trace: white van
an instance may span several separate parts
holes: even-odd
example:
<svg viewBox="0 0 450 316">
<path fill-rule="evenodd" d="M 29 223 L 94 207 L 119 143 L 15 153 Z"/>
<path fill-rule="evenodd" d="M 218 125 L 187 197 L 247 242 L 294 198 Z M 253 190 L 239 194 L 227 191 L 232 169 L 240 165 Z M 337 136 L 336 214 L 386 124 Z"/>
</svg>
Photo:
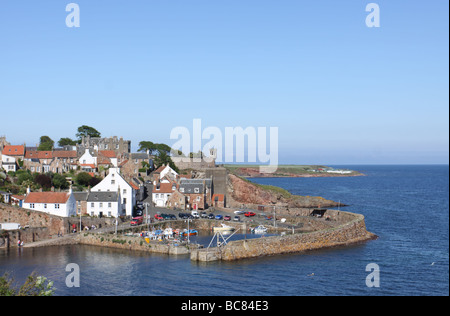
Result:
<svg viewBox="0 0 450 316">
<path fill-rule="evenodd" d="M 200 218 L 198 211 L 194 211 L 196 210 L 192 211 L 191 210 L 191 215 L 195 218 L 197 219 Z"/>
</svg>

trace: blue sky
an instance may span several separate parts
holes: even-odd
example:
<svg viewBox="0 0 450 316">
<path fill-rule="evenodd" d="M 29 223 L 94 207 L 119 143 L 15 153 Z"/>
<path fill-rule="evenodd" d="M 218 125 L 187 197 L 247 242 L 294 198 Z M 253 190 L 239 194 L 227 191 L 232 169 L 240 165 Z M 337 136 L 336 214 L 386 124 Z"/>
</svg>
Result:
<svg viewBox="0 0 450 316">
<path fill-rule="evenodd" d="M 47 135 L 56 141 L 63 137 L 75 137 L 77 126 L 88 125 L 95 127 L 105 136 L 121 136 L 132 141 L 134 151 L 142 139 L 171 144 L 170 133 L 174 127 L 183 126 L 192 129 L 193 119 L 201 119 L 203 127 L 279 127 L 279 162 L 303 164 L 448 163 L 449 141 L 449 66 L 448 1 L 375 1 L 380 7 L 380 28 L 368 28 L 365 23 L 367 1 L 233 0 L 110 1 L 88 0 L 73 1 L 80 6 L 80 28 L 67 28 L 65 6 L 71 1 L 37 1 L 1 0 L 0 11 L 0 135 L 5 135 L 12 144 L 35 145 L 41 135 Z"/>
</svg>

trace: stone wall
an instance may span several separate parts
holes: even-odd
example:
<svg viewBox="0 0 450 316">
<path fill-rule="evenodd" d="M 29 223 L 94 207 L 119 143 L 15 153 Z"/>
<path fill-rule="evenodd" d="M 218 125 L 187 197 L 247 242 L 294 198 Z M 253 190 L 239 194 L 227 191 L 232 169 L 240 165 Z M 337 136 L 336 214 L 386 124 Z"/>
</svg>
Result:
<svg viewBox="0 0 450 316">
<path fill-rule="evenodd" d="M 104 235 L 92 234 L 81 234 L 78 238 L 78 244 L 90 245 L 113 248 L 124 249 L 136 251 L 142 251 L 156 253 L 175 255 L 185 254 L 189 254 L 189 249 L 182 245 L 178 246 L 170 245 L 165 243 L 154 241 L 147 243 L 143 238 L 139 237 L 116 236 L 111 234 L 110 235 L 102 234 Z"/>
<path fill-rule="evenodd" d="M 294 253 L 318 249 L 342 246 L 365 241 L 376 238 L 376 236 L 366 230 L 364 216 L 340 211 L 353 220 L 334 228 L 309 233 L 305 233 L 283 236 L 266 237 L 255 239 L 229 242 L 226 246 L 221 249 L 200 250 L 194 251 L 191 255 L 192 260 L 204 261 L 223 260 L 228 261 L 249 258 L 289 253 Z"/>
<path fill-rule="evenodd" d="M 19 223 L 23 227 L 27 226 L 31 228 L 47 228 L 47 235 L 56 235 L 60 232 L 65 233 L 69 232 L 69 226 L 68 222 L 65 218 L 48 214 L 43 212 L 29 210 L 5 204 L 0 204 L 0 223 Z"/>
<path fill-rule="evenodd" d="M 0 247 L 5 247 L 9 246 L 13 247 L 17 246 L 17 241 L 20 240 L 26 243 L 35 242 L 49 239 L 60 234 L 66 235 L 70 233 L 72 225 L 75 224 L 78 231 L 80 221 L 79 217 L 72 217 L 68 218 L 51 215 L 44 212 L 34 211 L 0 203 L 0 223 L 19 223 L 23 229 L 15 231 L 8 231 L 9 238 L 0 239 Z M 115 218 L 101 218 L 82 217 L 82 226 L 90 226 L 94 225 L 98 228 L 110 227 L 114 225 Z"/>
</svg>

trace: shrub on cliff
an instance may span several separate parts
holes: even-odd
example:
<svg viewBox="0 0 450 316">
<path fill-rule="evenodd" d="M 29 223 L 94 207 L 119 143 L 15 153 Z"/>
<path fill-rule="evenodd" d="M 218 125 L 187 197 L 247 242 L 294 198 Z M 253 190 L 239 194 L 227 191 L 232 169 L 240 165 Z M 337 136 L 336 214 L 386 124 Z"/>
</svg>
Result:
<svg viewBox="0 0 450 316">
<path fill-rule="evenodd" d="M 49 281 L 43 276 L 36 276 L 34 273 L 29 276 L 23 285 L 19 288 L 14 288 L 14 280 L 7 274 L 1 277 L 0 278 L 0 296 L 52 296 L 54 293 L 53 282 Z"/>
</svg>

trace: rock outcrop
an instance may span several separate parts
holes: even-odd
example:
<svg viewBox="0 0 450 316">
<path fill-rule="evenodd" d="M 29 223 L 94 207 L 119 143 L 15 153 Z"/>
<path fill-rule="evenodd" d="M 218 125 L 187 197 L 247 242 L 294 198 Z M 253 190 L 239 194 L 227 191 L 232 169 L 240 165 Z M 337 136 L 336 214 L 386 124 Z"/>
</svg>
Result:
<svg viewBox="0 0 450 316">
<path fill-rule="evenodd" d="M 286 190 L 278 187 L 255 184 L 243 178 L 237 176 L 233 174 L 228 174 L 228 188 L 227 205 L 230 207 L 242 207 L 242 205 L 249 207 L 256 207 L 259 205 L 275 205 L 288 208 L 305 208 L 328 207 L 334 207 L 338 206 L 338 203 L 333 201 L 327 200 L 321 197 L 301 196 L 293 195 Z"/>
</svg>

